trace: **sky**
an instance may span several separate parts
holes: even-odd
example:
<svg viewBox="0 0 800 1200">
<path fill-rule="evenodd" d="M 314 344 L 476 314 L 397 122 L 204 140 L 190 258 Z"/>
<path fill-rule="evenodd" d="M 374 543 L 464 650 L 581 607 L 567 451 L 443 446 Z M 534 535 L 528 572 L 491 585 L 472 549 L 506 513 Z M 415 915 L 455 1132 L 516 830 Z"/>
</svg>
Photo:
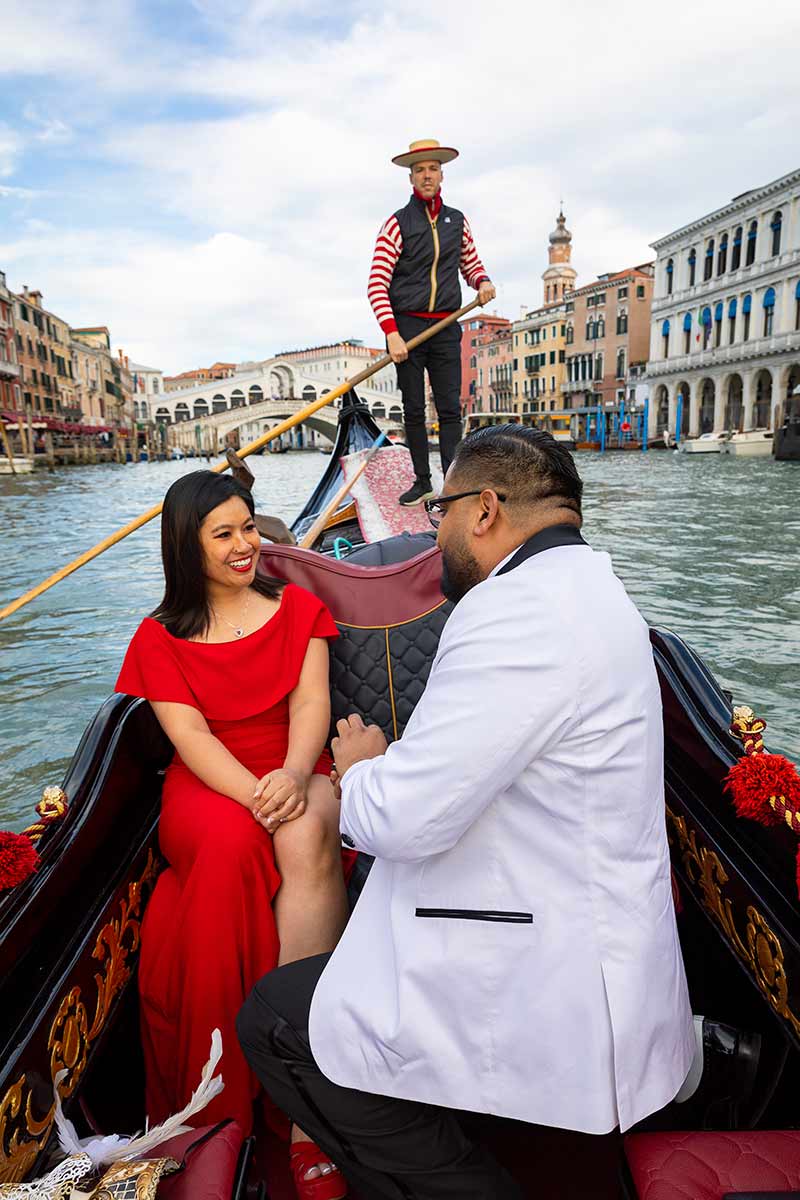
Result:
<svg viewBox="0 0 800 1200">
<path fill-rule="evenodd" d="M 0 0 L 0 264 L 12 289 L 39 287 L 46 306 L 75 326 L 103 324 L 132 360 L 173 373 L 212 362 L 262 359 L 291 348 L 354 338 L 382 344 L 365 295 L 374 237 L 383 220 L 407 201 L 408 175 L 389 161 L 417 138 L 432 137 L 460 149 L 459 159 L 445 167 L 444 199 L 468 214 L 482 259 L 499 292 L 490 310 L 512 318 L 541 302 L 547 243 L 562 196 L 579 282 L 653 258 L 649 243 L 747 190 L 800 167 L 800 3 L 774 0 L 763 8 L 737 0 L 679 6 L 644 0 L 558 0 L 356 2 L 340 0 L 71 0 Z"/>
</svg>

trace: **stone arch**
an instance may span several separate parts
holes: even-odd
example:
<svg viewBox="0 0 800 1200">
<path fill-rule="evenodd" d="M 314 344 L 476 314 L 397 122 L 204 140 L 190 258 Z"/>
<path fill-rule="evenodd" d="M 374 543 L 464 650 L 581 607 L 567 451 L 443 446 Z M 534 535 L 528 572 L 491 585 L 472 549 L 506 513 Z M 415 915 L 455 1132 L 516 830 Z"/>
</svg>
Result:
<svg viewBox="0 0 800 1200">
<path fill-rule="evenodd" d="M 386 408 L 382 402 L 375 402 L 372 407 L 372 416 L 376 419 L 382 419 L 386 417 Z"/>
<path fill-rule="evenodd" d="M 186 421 L 190 420 L 191 414 L 188 404 L 182 401 L 176 404 L 175 409 L 175 421 L 178 422 Z"/>
<path fill-rule="evenodd" d="M 669 427 L 669 390 L 665 384 L 661 384 L 656 387 L 654 400 L 655 404 L 655 435 L 660 438 L 663 434 L 663 431 Z"/>
<path fill-rule="evenodd" d="M 742 428 L 743 406 L 743 381 L 741 375 L 733 373 L 728 378 L 725 390 L 724 427 L 726 431 L 737 432 Z"/>
<path fill-rule="evenodd" d="M 317 392 L 314 386 L 309 383 L 302 388 L 302 400 L 303 404 L 313 403 L 317 398 Z"/>
<path fill-rule="evenodd" d="M 389 408 L 388 416 L 389 420 L 397 422 L 403 422 L 403 412 L 401 406 L 396 405 Z"/>
<path fill-rule="evenodd" d="M 691 394 L 689 382 L 681 381 L 677 386 L 675 396 L 676 414 L 675 418 L 676 424 L 676 437 L 679 433 L 682 438 L 688 436 L 690 427 L 691 407 Z M 680 429 L 677 428 L 679 400 L 681 410 L 680 425 Z"/>
<path fill-rule="evenodd" d="M 780 420 L 787 419 L 793 420 L 800 419 L 800 363 L 795 363 L 787 367 L 784 373 L 785 380 L 780 393 L 783 400 L 783 413 L 778 415 Z"/>
<path fill-rule="evenodd" d="M 714 425 L 714 415 L 716 392 L 715 381 L 710 377 L 706 377 L 698 384 L 699 416 L 698 430 L 700 434 L 713 431 Z"/>
<path fill-rule="evenodd" d="M 272 399 L 294 399 L 294 375 L 290 367 L 284 364 L 274 364 L 270 370 L 269 377 L 269 392 Z"/>
<path fill-rule="evenodd" d="M 248 399 L 250 405 L 261 403 L 264 398 L 262 389 L 260 385 L 256 384 L 250 386 L 248 393 Z"/>
<path fill-rule="evenodd" d="M 246 399 L 242 390 L 237 388 L 232 391 L 230 397 L 230 408 L 233 409 L 244 407 L 246 406 Z"/>
<path fill-rule="evenodd" d="M 165 424 L 172 424 L 172 418 L 169 410 L 165 407 L 160 407 L 156 409 L 155 416 L 156 423 Z"/>
<path fill-rule="evenodd" d="M 772 373 L 769 369 L 763 368 L 755 375 L 754 387 L 753 428 L 757 429 L 770 428 L 773 385 Z"/>
<path fill-rule="evenodd" d="M 195 399 L 193 407 L 193 415 L 195 419 L 203 418 L 209 414 L 209 408 L 208 403 L 203 397 Z"/>
<path fill-rule="evenodd" d="M 220 393 L 216 393 L 212 399 L 212 407 L 211 412 L 216 413 L 223 412 L 228 410 L 228 402 L 226 397 Z M 203 400 L 202 403 L 208 403 Z"/>
</svg>

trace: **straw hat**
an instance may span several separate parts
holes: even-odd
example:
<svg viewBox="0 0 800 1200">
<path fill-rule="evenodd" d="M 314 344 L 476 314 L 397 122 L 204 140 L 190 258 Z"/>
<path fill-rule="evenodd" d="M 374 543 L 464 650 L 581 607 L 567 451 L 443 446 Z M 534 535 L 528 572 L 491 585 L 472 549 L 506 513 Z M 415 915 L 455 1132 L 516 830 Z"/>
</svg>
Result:
<svg viewBox="0 0 800 1200">
<path fill-rule="evenodd" d="M 449 162 L 458 157 L 459 152 L 455 149 L 441 146 L 439 142 L 431 138 L 427 138 L 410 143 L 408 152 L 392 158 L 393 163 L 402 167 L 410 167 L 419 162 L 433 160 L 443 163 Z"/>
</svg>

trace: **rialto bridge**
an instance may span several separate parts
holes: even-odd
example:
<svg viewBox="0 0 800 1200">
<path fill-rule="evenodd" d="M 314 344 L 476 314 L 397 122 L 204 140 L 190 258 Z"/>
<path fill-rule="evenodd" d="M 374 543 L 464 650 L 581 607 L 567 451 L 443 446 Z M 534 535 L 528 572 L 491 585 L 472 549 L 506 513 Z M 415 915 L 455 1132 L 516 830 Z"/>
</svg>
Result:
<svg viewBox="0 0 800 1200">
<path fill-rule="evenodd" d="M 251 372 L 239 373 L 227 379 L 207 381 L 201 385 L 162 394 L 151 399 L 149 412 L 143 411 L 138 402 L 136 416 L 169 427 L 169 443 L 187 448 L 197 446 L 198 428 L 202 448 L 213 448 L 238 431 L 239 444 L 259 436 L 268 428 L 293 415 L 337 386 L 331 379 L 305 373 L 290 361 L 270 360 Z M 357 387 L 358 396 L 367 406 L 380 427 L 387 430 L 402 425 L 402 410 L 399 392 L 380 390 L 366 383 Z M 303 424 L 308 429 L 332 442 L 335 435 L 341 398 L 319 410 Z"/>
</svg>

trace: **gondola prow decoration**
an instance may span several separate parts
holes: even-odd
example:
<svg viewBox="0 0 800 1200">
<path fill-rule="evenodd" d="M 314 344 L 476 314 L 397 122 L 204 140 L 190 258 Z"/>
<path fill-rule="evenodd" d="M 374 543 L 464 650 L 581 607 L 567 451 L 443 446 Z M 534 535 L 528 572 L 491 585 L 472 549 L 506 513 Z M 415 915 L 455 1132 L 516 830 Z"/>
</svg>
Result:
<svg viewBox="0 0 800 1200">
<path fill-rule="evenodd" d="M 730 770 L 726 778 L 725 789 L 731 793 L 738 816 L 755 820 L 766 826 L 784 824 L 800 839 L 800 776 L 794 764 L 784 756 L 770 753 L 765 748 L 763 734 L 766 729 L 766 722 L 756 716 L 749 707 L 742 706 L 735 708 L 730 731 L 741 740 L 744 752 L 742 757 Z M 800 848 L 797 857 L 797 888 L 800 896 Z"/>
<path fill-rule="evenodd" d="M 159 503 L 113 534 L 109 536 L 27 592 L 0 610 L 0 620 L 5 619 L 80 568 L 159 515 L 163 504 Z M 238 451 L 239 458 L 245 458 L 333 402 L 392 362 L 391 356 L 387 353 L 359 373 L 325 394 Z M 433 337 L 444 328 L 456 322 L 479 305 L 477 298 L 436 323 L 406 343 L 411 350 Z M 224 472 L 229 467 L 226 459 L 210 469 L 216 473 Z"/>
</svg>

